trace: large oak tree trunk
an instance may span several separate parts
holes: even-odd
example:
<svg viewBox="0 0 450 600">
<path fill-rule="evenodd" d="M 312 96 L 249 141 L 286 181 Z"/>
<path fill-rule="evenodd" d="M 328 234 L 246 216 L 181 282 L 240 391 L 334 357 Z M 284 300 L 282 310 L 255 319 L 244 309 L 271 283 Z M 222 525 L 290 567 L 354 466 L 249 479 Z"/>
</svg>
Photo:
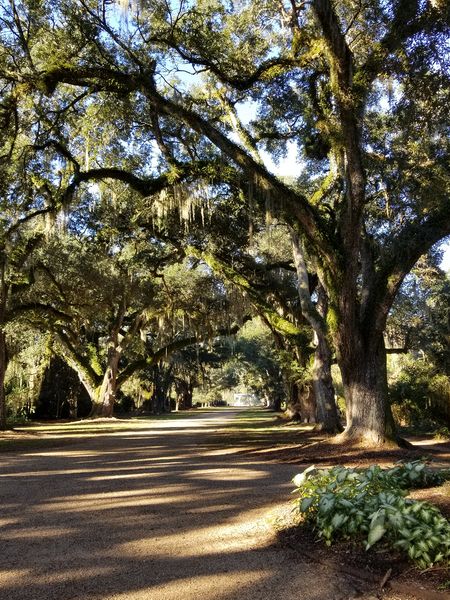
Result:
<svg viewBox="0 0 450 600">
<path fill-rule="evenodd" d="M 312 385 L 305 384 L 291 383 L 285 414 L 288 419 L 301 421 L 305 423 L 316 423 L 316 405 L 314 391 Z"/>
<path fill-rule="evenodd" d="M 339 433 L 342 429 L 335 401 L 334 387 L 331 374 L 332 356 L 327 335 L 326 316 L 328 308 L 328 303 L 325 291 L 320 282 L 316 289 L 318 300 L 315 307 L 311 301 L 309 285 L 309 279 L 302 246 L 296 232 L 291 228 L 291 238 L 293 254 L 298 280 L 298 291 L 303 315 L 313 329 L 317 343 L 313 366 L 313 385 L 315 401 L 315 419 L 317 423 L 317 428 L 327 433 Z"/>
<path fill-rule="evenodd" d="M 373 334 L 367 343 L 351 345 L 341 349 L 339 363 L 342 376 L 347 409 L 347 425 L 342 438 L 353 441 L 360 441 L 373 445 L 380 445 L 399 441 L 396 435 L 395 426 L 388 398 L 386 362 L 386 357 L 383 334 Z"/>
<path fill-rule="evenodd" d="M 164 369 L 163 364 L 158 364 L 153 367 L 153 376 L 152 380 L 153 386 L 153 393 L 151 403 L 153 414 L 159 414 L 171 411 L 169 394 L 172 381 L 171 380 L 171 374 L 172 368 Z"/>
<path fill-rule="evenodd" d="M 334 387 L 331 375 L 332 355 L 328 340 L 322 335 L 317 335 L 317 344 L 314 356 L 313 371 L 313 385 L 316 402 L 316 411 L 317 429 L 327 433 L 337 433 L 341 432 L 343 428 L 340 421 L 335 400 Z"/>
<path fill-rule="evenodd" d="M 193 385 L 190 380 L 181 380 L 177 380 L 175 385 L 176 393 L 176 410 L 185 410 L 192 409 Z"/>
</svg>

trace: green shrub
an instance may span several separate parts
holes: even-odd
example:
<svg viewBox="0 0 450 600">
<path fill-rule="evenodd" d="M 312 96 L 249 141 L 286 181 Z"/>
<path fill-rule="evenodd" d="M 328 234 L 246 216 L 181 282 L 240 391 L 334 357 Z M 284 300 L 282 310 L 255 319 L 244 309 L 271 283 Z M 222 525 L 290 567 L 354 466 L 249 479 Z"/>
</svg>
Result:
<svg viewBox="0 0 450 600">
<path fill-rule="evenodd" d="M 440 440 L 447 441 L 445 440 L 450 440 L 450 428 L 444 426 L 439 428 L 435 431 L 435 437 Z"/>
<path fill-rule="evenodd" d="M 402 369 L 391 378 L 389 392 L 393 414 L 399 424 L 411 428 L 416 431 L 429 431 L 439 426 L 446 426 L 450 417 L 450 379 L 447 375 L 438 373 L 435 367 L 429 362 L 416 360 L 410 356 L 403 360 Z"/>
<path fill-rule="evenodd" d="M 450 477 L 450 471 L 438 472 L 430 469 L 421 461 L 398 465 L 390 469 L 383 469 L 375 465 L 365 469 L 351 469 L 343 467 L 321 470 L 310 467 L 294 478 L 297 508 L 308 520 L 314 523 L 319 535 L 329 546 L 336 537 L 364 539 L 366 550 L 382 539 L 392 546 L 406 552 L 422 569 L 450 558 L 450 525 L 437 508 L 425 502 L 416 501 L 405 497 L 408 489 L 441 484 Z"/>
</svg>

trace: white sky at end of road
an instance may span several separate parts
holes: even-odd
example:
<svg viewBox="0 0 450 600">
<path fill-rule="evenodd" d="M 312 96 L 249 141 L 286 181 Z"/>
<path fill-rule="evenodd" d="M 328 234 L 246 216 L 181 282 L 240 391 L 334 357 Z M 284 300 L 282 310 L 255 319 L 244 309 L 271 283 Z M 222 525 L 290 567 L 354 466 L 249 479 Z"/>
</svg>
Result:
<svg viewBox="0 0 450 600">
<path fill-rule="evenodd" d="M 442 263 L 441 261 L 440 267 L 445 271 L 450 274 L 450 242 L 445 243 L 445 248 Z"/>
</svg>

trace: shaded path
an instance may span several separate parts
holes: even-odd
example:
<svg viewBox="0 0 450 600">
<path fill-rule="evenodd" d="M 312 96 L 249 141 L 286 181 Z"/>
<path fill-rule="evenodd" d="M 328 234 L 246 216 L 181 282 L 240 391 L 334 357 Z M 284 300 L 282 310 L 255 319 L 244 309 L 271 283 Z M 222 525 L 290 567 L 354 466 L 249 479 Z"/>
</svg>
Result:
<svg viewBox="0 0 450 600">
<path fill-rule="evenodd" d="M 349 598 L 333 566 L 303 564 L 288 555 L 288 550 L 274 546 L 273 520 L 279 507 L 286 504 L 292 487 L 289 481 L 300 468 L 291 464 L 267 464 L 217 448 L 217 435 L 224 431 L 236 412 L 224 410 L 204 414 L 199 417 L 172 421 L 148 421 L 148 428 L 95 436 L 80 443 L 58 448 L 3 454 L 0 465 L 0 597 L 10 600 L 72 600 L 84 598 L 88 600 L 212 600 L 239 599 L 328 600 L 338 596 Z"/>
</svg>

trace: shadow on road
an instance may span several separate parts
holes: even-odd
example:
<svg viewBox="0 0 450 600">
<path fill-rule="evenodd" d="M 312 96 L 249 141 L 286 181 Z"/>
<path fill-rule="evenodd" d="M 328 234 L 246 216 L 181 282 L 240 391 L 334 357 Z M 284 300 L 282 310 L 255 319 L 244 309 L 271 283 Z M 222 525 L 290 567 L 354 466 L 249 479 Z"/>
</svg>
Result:
<svg viewBox="0 0 450 600">
<path fill-rule="evenodd" d="M 167 599 L 299 599 L 323 600 L 335 597 L 339 571 L 306 566 L 288 557 L 285 549 L 273 545 L 274 529 L 270 520 L 274 507 L 289 499 L 290 481 L 299 468 L 294 465 L 267 464 L 247 456 L 236 456 L 230 448 L 221 449 L 218 440 L 234 415 L 233 411 L 214 412 L 193 419 L 161 423 L 134 431 L 122 431 L 85 440 L 80 444 L 54 449 L 5 454 L 0 462 L 0 534 L 1 538 L 0 575 L 0 596 L 8 600 L 136 599 L 158 600 Z"/>
</svg>

